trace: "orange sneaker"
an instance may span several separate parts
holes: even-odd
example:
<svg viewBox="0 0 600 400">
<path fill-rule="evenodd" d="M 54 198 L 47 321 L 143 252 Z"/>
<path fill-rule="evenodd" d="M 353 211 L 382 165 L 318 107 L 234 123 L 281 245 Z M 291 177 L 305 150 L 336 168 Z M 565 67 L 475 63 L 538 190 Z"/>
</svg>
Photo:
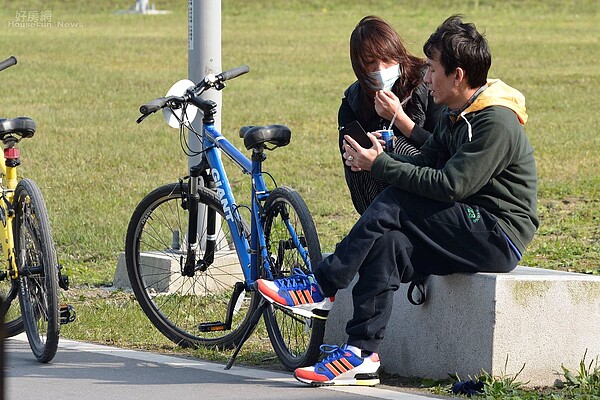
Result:
<svg viewBox="0 0 600 400">
<path fill-rule="evenodd" d="M 315 318 L 326 319 L 328 312 L 332 307 L 334 298 L 324 296 L 313 274 L 305 274 L 302 270 L 296 269 L 294 274 L 288 277 L 274 280 L 258 279 L 255 285 L 256 289 L 260 292 L 267 301 L 274 303 L 290 310 L 295 313 L 308 318 Z"/>
<path fill-rule="evenodd" d="M 321 345 L 321 351 L 328 355 L 325 359 L 311 367 L 297 368 L 294 373 L 294 377 L 301 382 L 309 384 L 313 386 L 344 385 L 373 386 L 379 384 L 378 371 L 380 367 L 380 361 L 377 353 L 373 353 L 365 358 L 358 356 L 348 349 L 346 344 L 341 347 L 328 345 Z"/>
</svg>

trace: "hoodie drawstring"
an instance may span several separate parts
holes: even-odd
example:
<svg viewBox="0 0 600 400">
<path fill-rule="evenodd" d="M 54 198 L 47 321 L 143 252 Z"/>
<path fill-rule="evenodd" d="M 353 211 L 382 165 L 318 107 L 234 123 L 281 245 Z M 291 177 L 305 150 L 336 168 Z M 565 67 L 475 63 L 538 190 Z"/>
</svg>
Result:
<svg viewBox="0 0 600 400">
<path fill-rule="evenodd" d="M 465 111 L 464 111 L 460 113 L 459 117 L 463 117 L 462 118 L 466 123 L 468 127 L 468 138 L 469 142 L 472 141 L 472 127 L 468 120 L 467 120 Z"/>
</svg>

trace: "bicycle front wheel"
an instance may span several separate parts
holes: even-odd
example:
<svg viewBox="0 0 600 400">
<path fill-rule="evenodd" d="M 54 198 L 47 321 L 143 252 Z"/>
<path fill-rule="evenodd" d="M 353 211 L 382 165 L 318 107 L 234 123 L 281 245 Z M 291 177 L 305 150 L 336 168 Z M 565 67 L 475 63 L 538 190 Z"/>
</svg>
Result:
<svg viewBox="0 0 600 400">
<path fill-rule="evenodd" d="M 33 181 L 25 179 L 18 183 L 15 193 L 15 218 L 14 222 L 15 252 L 19 274 L 19 290 L 18 294 L 24 326 L 30 346 L 36 359 L 40 362 L 47 363 L 53 359 L 58 347 L 60 323 L 59 318 L 58 272 L 57 259 L 47 211 L 41 192 Z"/>
<path fill-rule="evenodd" d="M 176 183 L 157 188 L 142 200 L 132 215 L 126 237 L 125 252 L 128 275 L 132 288 L 141 307 L 154 326 L 171 341 L 183 347 L 214 346 L 221 348 L 230 348 L 236 345 L 245 331 L 253 311 L 258 305 L 258 294 L 247 291 L 241 267 L 231 240 L 231 235 L 217 194 L 205 188 L 199 188 L 200 204 L 205 206 L 204 221 L 211 220 L 210 214 L 223 217 L 216 222 L 214 234 L 208 235 L 207 228 L 199 225 L 197 241 L 196 268 L 190 272 L 184 272 L 186 253 L 189 214 L 184 204 L 189 185 Z M 208 236 L 216 240 L 214 251 L 206 255 L 203 249 Z M 210 259 L 213 261 L 203 265 L 202 261 Z"/>
<path fill-rule="evenodd" d="M 322 258 L 319 240 L 315 226 L 306 204 L 296 191 L 287 187 L 280 187 L 272 191 L 265 203 L 265 211 L 264 228 L 273 276 L 275 279 L 291 275 L 297 267 L 309 274 L 314 266 Z M 325 329 L 325 319 L 305 318 L 297 315 L 284 308 L 271 305 L 264 311 L 266 325 L 272 345 L 278 357 L 284 366 L 290 370 L 300 367 L 314 364 L 318 359 Z M 300 248 L 307 252 L 309 264 L 301 253 Z"/>
<path fill-rule="evenodd" d="M 5 337 L 11 337 L 19 334 L 24 331 L 24 327 L 19 304 L 17 297 L 19 285 L 17 280 L 9 279 L 7 276 L 4 280 L 0 281 L 0 297 L 3 302 L 0 312 L 4 313 L 4 331 Z"/>
</svg>

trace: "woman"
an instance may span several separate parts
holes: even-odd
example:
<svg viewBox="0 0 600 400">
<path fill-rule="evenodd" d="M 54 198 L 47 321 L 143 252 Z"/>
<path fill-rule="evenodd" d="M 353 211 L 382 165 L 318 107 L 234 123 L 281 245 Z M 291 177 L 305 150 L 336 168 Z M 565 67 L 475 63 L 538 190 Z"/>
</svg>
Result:
<svg viewBox="0 0 600 400">
<path fill-rule="evenodd" d="M 338 116 L 339 129 L 356 120 L 361 124 L 365 131 L 372 132 L 382 129 L 388 129 L 392 120 L 395 137 L 393 152 L 401 154 L 417 154 L 436 124 L 440 107 L 434 104 L 422 79 L 426 66 L 424 60 L 410 54 L 406 49 L 399 35 L 391 25 L 381 18 L 374 16 L 367 16 L 362 19 L 353 31 L 350 38 L 350 56 L 352 67 L 357 79 L 344 93 Z M 355 209 L 361 215 L 373 200 L 388 184 L 371 176 L 369 172 L 353 172 L 345 165 L 345 177 Z M 339 141 L 340 151 L 343 155 L 343 134 L 340 133 Z"/>
</svg>

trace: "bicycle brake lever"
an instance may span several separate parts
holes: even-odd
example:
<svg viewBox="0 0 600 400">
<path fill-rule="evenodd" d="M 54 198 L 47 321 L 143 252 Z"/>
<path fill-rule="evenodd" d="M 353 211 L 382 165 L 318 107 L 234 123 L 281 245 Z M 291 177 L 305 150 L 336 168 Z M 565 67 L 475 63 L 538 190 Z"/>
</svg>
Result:
<svg viewBox="0 0 600 400">
<path fill-rule="evenodd" d="M 136 121 L 137 124 L 139 124 L 146 118 L 151 114 L 142 114 Z"/>
</svg>

